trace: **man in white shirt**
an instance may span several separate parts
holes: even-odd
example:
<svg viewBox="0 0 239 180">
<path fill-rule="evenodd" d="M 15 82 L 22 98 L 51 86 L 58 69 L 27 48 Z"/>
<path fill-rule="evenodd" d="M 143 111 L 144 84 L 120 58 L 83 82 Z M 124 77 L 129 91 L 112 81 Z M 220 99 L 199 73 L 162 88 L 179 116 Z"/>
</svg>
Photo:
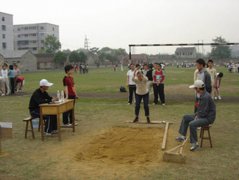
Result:
<svg viewBox="0 0 239 180">
<path fill-rule="evenodd" d="M 135 98 L 136 89 L 136 85 L 134 81 L 132 80 L 134 76 L 134 72 L 135 68 L 134 64 L 130 64 L 130 69 L 127 73 L 127 83 L 129 91 L 128 103 L 129 105 L 132 104 L 133 98 L 133 93 Z"/>
</svg>

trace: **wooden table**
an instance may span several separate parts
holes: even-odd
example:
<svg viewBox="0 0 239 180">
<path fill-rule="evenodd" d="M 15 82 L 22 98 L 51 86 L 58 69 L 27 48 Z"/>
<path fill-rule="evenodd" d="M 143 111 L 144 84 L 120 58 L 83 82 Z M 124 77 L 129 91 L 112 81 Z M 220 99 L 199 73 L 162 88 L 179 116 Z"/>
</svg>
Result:
<svg viewBox="0 0 239 180">
<path fill-rule="evenodd" d="M 75 132 L 75 124 L 74 107 L 74 100 L 72 99 L 67 99 L 63 102 L 59 103 L 45 104 L 41 104 L 40 107 L 40 120 L 41 134 L 41 138 L 43 142 L 44 140 L 44 131 L 43 124 L 44 126 L 43 117 L 45 115 L 56 115 L 57 117 L 57 122 L 58 138 L 60 142 L 61 140 L 61 123 L 62 118 L 61 118 L 63 113 L 68 111 L 71 110 L 72 110 L 72 118 L 73 116 L 72 122 L 72 126 L 67 126 L 73 129 L 73 132 Z"/>
</svg>

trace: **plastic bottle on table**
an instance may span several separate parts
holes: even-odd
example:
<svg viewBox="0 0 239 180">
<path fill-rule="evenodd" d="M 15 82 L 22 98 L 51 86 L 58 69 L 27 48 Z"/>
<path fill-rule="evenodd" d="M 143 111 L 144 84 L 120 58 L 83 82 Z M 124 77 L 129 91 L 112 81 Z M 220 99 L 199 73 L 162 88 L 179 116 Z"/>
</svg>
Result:
<svg viewBox="0 0 239 180">
<path fill-rule="evenodd" d="M 57 98 L 59 102 L 61 99 L 60 95 L 60 91 L 58 89 L 57 92 Z"/>
<path fill-rule="evenodd" d="M 61 101 L 64 102 L 64 91 L 62 89 L 61 94 Z"/>
</svg>

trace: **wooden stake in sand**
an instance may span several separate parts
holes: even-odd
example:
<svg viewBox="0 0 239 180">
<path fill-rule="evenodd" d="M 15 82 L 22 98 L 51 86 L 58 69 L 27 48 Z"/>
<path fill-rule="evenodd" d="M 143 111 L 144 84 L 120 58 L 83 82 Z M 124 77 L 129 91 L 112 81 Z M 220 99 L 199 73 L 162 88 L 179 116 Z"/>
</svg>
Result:
<svg viewBox="0 0 239 180">
<path fill-rule="evenodd" d="M 184 146 L 187 140 L 187 138 L 182 144 L 175 147 L 165 152 L 164 151 L 163 157 L 163 161 L 172 162 L 181 163 L 185 163 L 186 161 L 186 156 L 182 154 L 183 150 L 183 146 Z"/>
<path fill-rule="evenodd" d="M 165 130 L 164 133 L 162 145 L 161 149 L 164 150 L 165 150 L 166 147 L 167 137 L 169 125 L 169 122 L 166 122 Z"/>
</svg>

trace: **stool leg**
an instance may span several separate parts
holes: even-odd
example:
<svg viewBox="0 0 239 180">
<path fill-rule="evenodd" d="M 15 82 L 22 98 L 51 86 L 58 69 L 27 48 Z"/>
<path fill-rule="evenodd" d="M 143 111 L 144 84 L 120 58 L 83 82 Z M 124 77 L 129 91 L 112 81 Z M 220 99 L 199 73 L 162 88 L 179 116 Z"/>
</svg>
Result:
<svg viewBox="0 0 239 180">
<path fill-rule="evenodd" d="M 27 139 L 28 127 L 28 121 L 26 121 L 25 136 L 25 139 Z"/>
<path fill-rule="evenodd" d="M 200 132 L 200 136 L 198 137 L 202 138 L 202 133 L 203 127 L 201 127 Z"/>
<path fill-rule="evenodd" d="M 200 147 L 202 147 L 204 135 L 204 130 L 205 129 L 201 128 L 200 137 L 201 135 L 201 140 Z"/>
<path fill-rule="evenodd" d="M 212 148 L 212 144 L 211 140 L 210 129 L 208 129 L 208 136 L 210 144 L 211 149 Z"/>
<path fill-rule="evenodd" d="M 32 119 L 30 122 L 32 135 L 32 138 L 35 139 L 33 126 Z"/>
<path fill-rule="evenodd" d="M 39 123 L 38 128 L 38 132 L 40 132 L 41 122 L 40 121 L 40 117 L 39 119 Z"/>
</svg>

